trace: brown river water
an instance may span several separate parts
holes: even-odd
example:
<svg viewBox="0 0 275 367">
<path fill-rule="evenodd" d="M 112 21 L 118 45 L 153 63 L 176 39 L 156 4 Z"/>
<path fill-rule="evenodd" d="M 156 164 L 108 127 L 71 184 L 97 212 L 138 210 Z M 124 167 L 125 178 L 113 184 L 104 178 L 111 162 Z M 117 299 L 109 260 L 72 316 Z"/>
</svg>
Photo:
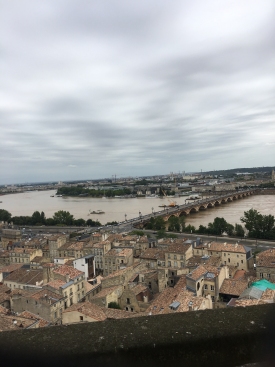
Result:
<svg viewBox="0 0 275 367">
<path fill-rule="evenodd" d="M 0 209 L 8 210 L 13 216 L 30 216 L 35 211 L 44 211 L 46 217 L 52 217 L 55 212 L 59 210 L 69 211 L 76 219 L 80 218 L 98 220 L 103 224 L 110 221 L 125 221 L 125 213 L 128 220 L 139 216 L 139 212 L 146 214 L 163 210 L 159 205 L 169 204 L 168 199 L 152 198 L 90 198 L 84 197 L 80 198 L 70 197 L 50 197 L 56 193 L 55 189 L 50 191 L 31 191 L 23 193 L 13 194 L 0 196 Z M 270 214 L 275 216 L 275 195 L 253 195 L 246 198 L 241 199 L 190 215 L 186 217 L 186 224 L 190 224 L 198 228 L 200 224 L 205 225 L 213 221 L 215 217 L 222 217 L 230 224 L 241 223 L 240 219 L 244 212 L 252 208 L 256 209 L 262 214 L 266 215 Z M 176 198 L 177 204 L 184 204 L 186 197 Z M 89 214 L 90 211 L 95 211 L 100 209 L 105 214 Z"/>
</svg>

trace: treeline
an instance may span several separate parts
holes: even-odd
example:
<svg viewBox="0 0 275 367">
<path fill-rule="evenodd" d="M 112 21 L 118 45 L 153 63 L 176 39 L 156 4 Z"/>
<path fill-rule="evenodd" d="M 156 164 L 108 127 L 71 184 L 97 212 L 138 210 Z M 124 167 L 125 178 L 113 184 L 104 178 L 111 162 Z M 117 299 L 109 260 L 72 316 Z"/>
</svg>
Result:
<svg viewBox="0 0 275 367">
<path fill-rule="evenodd" d="M 82 196 L 97 197 L 101 197 L 105 196 L 108 197 L 121 196 L 128 195 L 132 194 L 131 190 L 127 188 L 111 190 L 101 190 L 89 189 L 82 186 L 77 186 L 75 187 L 62 187 L 57 190 L 57 195 L 68 196 Z"/>
<path fill-rule="evenodd" d="M 58 225 L 69 226 L 89 226 L 94 227 L 101 226 L 101 223 L 99 221 L 95 221 L 91 219 L 85 220 L 81 218 L 76 220 L 73 215 L 69 213 L 71 212 L 61 210 L 54 213 L 53 217 L 47 219 L 44 212 L 35 211 L 31 216 L 13 216 L 7 211 L 3 209 L 0 209 L 0 221 L 13 222 L 14 225 L 18 225 L 23 226 L 32 225 L 43 226 L 41 225 L 50 226 Z"/>
<path fill-rule="evenodd" d="M 203 234 L 218 236 L 225 234 L 229 236 L 234 236 L 243 238 L 245 235 L 245 228 L 247 231 L 247 236 L 250 238 L 254 238 L 275 240 L 275 219 L 273 215 L 263 215 L 253 208 L 248 211 L 244 212 L 244 216 L 240 218 L 244 225 L 244 227 L 240 224 L 233 225 L 227 222 L 224 218 L 216 217 L 213 222 L 208 224 L 208 226 L 200 225 L 198 229 L 191 225 L 190 224 L 186 226 L 184 216 L 181 217 L 171 216 L 166 223 L 162 217 L 151 218 L 145 228 L 157 231 L 163 231 L 167 228 L 168 231 L 175 232 L 179 232 Z"/>
<path fill-rule="evenodd" d="M 261 214 L 256 210 L 252 208 L 249 211 L 245 212 L 243 217 L 241 217 L 241 222 L 245 223 L 245 227 L 248 231 L 249 237 L 256 238 L 267 239 L 271 239 L 275 240 L 275 219 L 273 215 L 263 215 Z"/>
</svg>

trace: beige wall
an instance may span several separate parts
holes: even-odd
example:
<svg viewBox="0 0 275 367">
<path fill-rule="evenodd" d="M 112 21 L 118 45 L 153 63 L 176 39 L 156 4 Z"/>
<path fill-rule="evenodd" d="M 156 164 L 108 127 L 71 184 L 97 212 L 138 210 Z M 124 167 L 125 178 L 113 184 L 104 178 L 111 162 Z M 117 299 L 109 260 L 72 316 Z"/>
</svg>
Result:
<svg viewBox="0 0 275 367">
<path fill-rule="evenodd" d="M 89 316 L 83 314 L 76 310 L 75 311 L 65 312 L 62 315 L 62 324 L 69 324 L 83 322 L 94 322 L 99 321 Z"/>
</svg>

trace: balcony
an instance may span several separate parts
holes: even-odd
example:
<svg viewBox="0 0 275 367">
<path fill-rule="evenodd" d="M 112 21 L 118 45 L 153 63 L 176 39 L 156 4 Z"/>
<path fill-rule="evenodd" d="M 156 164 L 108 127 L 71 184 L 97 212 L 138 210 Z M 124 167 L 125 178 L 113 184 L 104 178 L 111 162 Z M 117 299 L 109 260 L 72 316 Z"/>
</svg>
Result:
<svg viewBox="0 0 275 367">
<path fill-rule="evenodd" d="M 9 365 L 44 366 L 55 365 L 93 367 L 101 366 L 138 367 L 156 366 L 225 367 L 234 367 L 241 366 L 251 363 L 257 363 L 256 366 L 275 367 L 275 304 L 202 311 L 194 311 L 156 316 L 145 316 L 138 318 L 105 321 L 65 326 L 58 326 L 39 329 L 4 332 L 0 333 L 0 352 L 3 360 L 9 361 Z"/>
</svg>

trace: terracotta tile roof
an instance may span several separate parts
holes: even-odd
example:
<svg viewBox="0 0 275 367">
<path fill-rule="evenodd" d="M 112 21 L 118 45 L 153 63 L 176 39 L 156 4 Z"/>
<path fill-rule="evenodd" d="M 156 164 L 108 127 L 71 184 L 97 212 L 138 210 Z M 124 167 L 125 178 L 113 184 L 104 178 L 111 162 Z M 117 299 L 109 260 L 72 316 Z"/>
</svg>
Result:
<svg viewBox="0 0 275 367">
<path fill-rule="evenodd" d="M 229 252 L 240 253 L 244 253 L 244 255 L 247 251 L 245 246 L 237 243 L 236 244 L 222 243 L 213 242 L 209 244 L 208 250 L 213 251 L 219 252 L 220 251 Z"/>
<path fill-rule="evenodd" d="M 42 256 L 37 256 L 30 261 L 32 263 L 41 263 L 45 258 Z"/>
<path fill-rule="evenodd" d="M 10 273 L 22 267 L 24 265 L 22 264 L 9 264 L 11 265 L 4 266 L 0 269 L 0 273 Z"/>
<path fill-rule="evenodd" d="M 79 242 L 75 242 L 69 245 L 67 249 L 70 250 L 78 250 L 78 251 L 83 249 L 86 243 L 82 241 L 77 241 Z"/>
<path fill-rule="evenodd" d="M 23 317 L 20 316 L 22 315 L 12 315 L 11 313 L 7 312 L 0 306 L 0 331 L 17 330 L 29 327 L 35 323 L 35 320 Z"/>
<path fill-rule="evenodd" d="M 51 281 L 44 285 L 47 285 L 58 290 L 59 290 L 59 288 L 65 284 L 66 284 L 66 281 L 60 280 L 61 279 L 58 279 Z"/>
<path fill-rule="evenodd" d="M 133 250 L 128 248 L 114 248 L 110 250 L 105 254 L 105 258 L 110 256 L 111 257 L 122 257 L 126 256 L 126 257 L 130 256 L 133 252 Z"/>
<path fill-rule="evenodd" d="M 103 311 L 103 309 L 95 304 L 88 302 L 86 302 L 82 303 L 78 303 L 71 306 L 62 312 L 65 314 L 71 312 L 77 311 L 82 314 L 86 316 L 90 317 L 98 321 L 103 321 L 106 319 L 106 315 Z"/>
<path fill-rule="evenodd" d="M 246 271 L 244 270 L 237 270 L 233 277 L 234 280 L 244 279 L 245 277 Z"/>
<path fill-rule="evenodd" d="M 167 253 L 174 253 L 185 254 L 188 249 L 193 246 L 191 244 L 177 243 L 171 243 L 167 250 L 164 251 Z"/>
<path fill-rule="evenodd" d="M 148 289 L 147 286 L 146 286 L 142 284 L 140 284 L 136 285 L 135 287 L 133 287 L 130 289 L 136 296 L 142 292 L 144 292 Z"/>
<path fill-rule="evenodd" d="M 146 309 L 146 314 L 152 315 L 179 312 L 184 312 L 189 311 L 189 303 L 192 302 L 193 310 L 202 309 L 206 308 L 206 299 L 203 297 L 198 297 L 194 296 L 193 292 L 186 291 L 186 285 L 185 278 L 181 277 L 182 279 L 178 282 L 174 288 L 167 288 L 161 293 L 157 297 L 151 304 L 147 310 Z M 170 310 L 169 305 L 176 301 L 181 303 L 176 311 Z"/>
<path fill-rule="evenodd" d="M 256 263 L 257 267 L 268 267 L 275 268 L 275 249 L 274 251 L 269 249 L 269 250 L 263 252 L 258 254 L 256 258 Z"/>
<path fill-rule="evenodd" d="M 203 266 L 201 265 L 199 266 L 190 273 L 186 276 L 191 279 L 196 280 L 204 276 L 207 272 L 206 268 Z"/>
<path fill-rule="evenodd" d="M 194 256 L 190 258 L 187 261 L 186 265 L 187 267 L 191 267 L 200 265 L 202 261 L 201 256 Z"/>
<path fill-rule="evenodd" d="M 108 241 L 103 241 L 95 243 L 92 244 L 92 247 L 95 248 L 104 248 L 104 245 L 106 245 L 110 244 L 110 241 L 106 240 Z"/>
<path fill-rule="evenodd" d="M 31 298 L 42 301 L 48 301 L 52 304 L 55 303 L 65 297 L 62 296 L 57 293 L 53 292 L 46 289 L 43 289 L 39 291 L 32 294 L 31 297 Z"/>
<path fill-rule="evenodd" d="M 96 277 L 97 281 L 97 283 L 93 285 L 88 282 L 89 281 L 84 281 L 85 291 L 86 289 L 86 294 L 96 288 L 101 284 L 101 280 L 103 277 L 99 275 L 99 276 Z"/>
<path fill-rule="evenodd" d="M 102 289 L 101 291 L 93 296 L 92 299 L 105 297 L 109 294 L 113 293 L 114 291 L 122 289 L 122 286 L 121 285 L 117 285 L 112 287 Z"/>
<path fill-rule="evenodd" d="M 42 318 L 38 315 L 32 313 L 28 311 L 24 311 L 18 316 L 25 317 L 23 318 L 34 320 L 38 322 L 38 327 L 45 327 L 50 325 L 50 322 Z"/>
<path fill-rule="evenodd" d="M 262 301 L 264 300 L 258 299 L 239 299 L 235 301 L 235 306 L 238 307 L 254 306 L 255 305 L 265 304 L 266 302 Z"/>
<path fill-rule="evenodd" d="M 224 280 L 220 289 L 219 293 L 226 294 L 234 296 L 240 296 L 244 290 L 248 287 L 248 285 L 247 281 L 243 280 L 225 279 Z"/>
<path fill-rule="evenodd" d="M 69 266 L 65 264 L 58 267 L 53 270 L 53 273 L 65 276 L 69 276 L 70 279 L 75 279 L 75 278 L 80 276 L 85 275 L 85 273 L 73 268 L 74 267 Z"/>
<path fill-rule="evenodd" d="M 272 289 L 267 288 L 263 293 L 261 297 L 261 300 L 270 301 L 270 303 L 274 303 L 275 297 L 275 290 L 270 290 Z"/>
<path fill-rule="evenodd" d="M 4 282 L 16 282 L 22 284 L 36 285 L 37 281 L 39 283 L 43 281 L 43 273 L 42 269 L 40 270 L 36 270 L 32 269 L 28 270 L 24 268 L 21 268 L 14 271 L 7 276 L 4 280 Z"/>
<path fill-rule="evenodd" d="M 257 257 L 270 257 L 268 256 L 274 257 L 275 255 L 275 249 L 271 248 L 272 249 L 268 249 L 257 254 Z"/>
<path fill-rule="evenodd" d="M 140 255 L 140 259 L 144 259 L 159 260 L 165 260 L 165 251 L 161 249 L 155 248 L 148 248 Z"/>
<path fill-rule="evenodd" d="M 68 247 L 72 244 L 69 242 L 64 243 L 62 246 L 61 245 L 58 249 L 58 251 L 63 251 L 68 249 Z"/>
<path fill-rule="evenodd" d="M 119 319 L 126 318 L 139 317 L 143 315 L 144 314 L 134 312 L 130 312 L 122 310 L 110 308 L 104 308 L 103 311 L 105 314 L 107 319 Z"/>
</svg>

